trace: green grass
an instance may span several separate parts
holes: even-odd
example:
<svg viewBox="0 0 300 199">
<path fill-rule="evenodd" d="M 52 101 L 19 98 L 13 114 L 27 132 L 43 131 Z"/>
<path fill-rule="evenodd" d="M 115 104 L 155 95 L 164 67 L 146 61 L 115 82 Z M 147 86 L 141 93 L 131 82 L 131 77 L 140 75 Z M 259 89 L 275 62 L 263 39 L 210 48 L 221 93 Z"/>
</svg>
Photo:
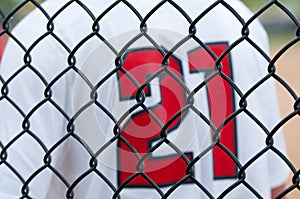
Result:
<svg viewBox="0 0 300 199">
<path fill-rule="evenodd" d="M 283 45 L 288 43 L 296 38 L 296 34 L 293 32 L 288 31 L 284 32 L 275 32 L 269 33 L 269 37 L 271 45 L 274 46 L 278 46 Z"/>
<path fill-rule="evenodd" d="M 257 9 L 262 7 L 268 3 L 272 1 L 270 0 L 240 0 L 245 4 L 252 10 L 257 10 Z M 281 0 L 277 1 L 284 5 L 291 9 L 295 10 L 295 9 L 299 11 L 300 9 L 300 1 L 298 0 Z"/>
<path fill-rule="evenodd" d="M 16 24 L 27 14 L 35 8 L 35 6 L 31 1 L 27 1 L 12 17 L 10 20 L 12 27 Z M 24 0 L 0 0 L 0 8 L 1 10 L 4 14 L 6 16 L 20 4 L 21 3 L 26 1 Z M 34 0 L 39 3 L 40 3 L 44 1 L 45 0 Z"/>
<path fill-rule="evenodd" d="M 242 0 L 242 2 L 244 2 L 247 6 L 251 8 L 256 7 L 262 6 L 263 5 L 271 1 L 267 0 Z"/>
</svg>

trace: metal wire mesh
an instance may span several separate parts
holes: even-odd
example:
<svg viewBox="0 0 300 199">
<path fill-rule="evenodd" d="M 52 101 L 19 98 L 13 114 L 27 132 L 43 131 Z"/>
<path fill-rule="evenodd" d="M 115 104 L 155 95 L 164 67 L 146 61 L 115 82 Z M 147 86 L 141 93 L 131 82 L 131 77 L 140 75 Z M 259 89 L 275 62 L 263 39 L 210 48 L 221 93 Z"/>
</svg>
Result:
<svg viewBox="0 0 300 199">
<path fill-rule="evenodd" d="M 56 7 L 55 12 L 49 13 L 36 0 L 25 0 L 8 13 L 0 13 L 3 19 L 0 37 L 7 37 L 22 50 L 23 63 L 8 76 L 0 76 L 1 86 L 0 103 L 5 104 L 17 115 L 13 125 L 18 126 L 18 131 L 13 133 L 9 139 L 0 138 L 1 153 L 0 158 L 0 169 L 9 171 L 12 176 L 20 181 L 22 187 L 17 187 L 20 198 L 32 198 L 31 184 L 46 171 L 50 172 L 66 191 L 65 198 L 77 198 L 76 191 L 92 175 L 96 175 L 99 179 L 99 186 L 107 186 L 113 193 L 111 198 L 122 198 L 122 192 L 133 187 L 151 188 L 155 191 L 153 198 L 170 198 L 187 183 L 192 184 L 204 194 L 206 198 L 224 198 L 239 187 L 244 186 L 254 198 L 264 198 L 248 181 L 247 171 L 265 154 L 272 153 L 291 170 L 292 179 L 286 188 L 276 198 L 281 198 L 293 191 L 299 189 L 299 171 L 282 151 L 277 149 L 275 135 L 290 120 L 298 116 L 300 108 L 298 95 L 276 71 L 276 63 L 284 53 L 300 41 L 299 20 L 282 2 L 273 0 L 264 5 L 246 21 L 226 0 L 215 1 L 195 16 L 191 16 L 175 1 L 167 0 L 161 1 L 151 8 L 145 16 L 129 1 L 120 0 L 107 4 L 96 13 L 94 8 L 89 7 L 81 0 L 71 0 Z M 293 39 L 288 43 L 272 58 L 251 37 L 250 26 L 263 14 L 273 7 L 280 9 L 294 25 L 295 34 Z M 267 127 L 249 107 L 251 95 L 265 85 L 271 78 L 287 90 L 294 100 L 293 111 L 280 120 L 271 128 Z M 249 45 L 268 63 L 265 69 L 267 73 L 246 90 L 242 90 L 231 75 L 230 70 L 226 71 L 226 62 L 233 58 L 229 55 L 243 43 Z M 221 132 L 237 125 L 235 119 L 243 114 L 265 133 L 265 146 L 245 162 L 241 162 L 234 146 L 222 142 Z M 226 8 L 228 14 L 232 15 L 241 26 L 239 37 L 232 43 L 219 43 L 217 46 L 222 52 L 215 52 L 213 43 L 205 43 L 197 34 L 202 31 L 196 27 L 216 7 Z M 229 159 L 229 164 L 235 165 L 228 177 L 235 180 L 216 196 L 195 176 L 194 168 L 198 166 L 207 153 L 216 148 L 220 151 L 224 162 Z M 204 150 L 192 155 L 183 151 L 171 137 L 170 132 L 183 121 L 188 112 L 192 112 L 211 130 L 211 144 Z M 188 28 L 169 49 L 164 49 L 148 28 L 148 24 L 165 5 L 171 6 L 183 17 Z M 205 72 L 205 81 L 200 81 L 191 88 L 187 86 L 178 66 L 177 51 L 189 42 L 193 41 L 202 50 L 199 55 L 210 57 L 209 61 L 213 60 L 213 65 Z M 213 115 L 207 116 L 195 103 L 194 99 L 201 91 L 215 89 L 211 86 L 216 79 L 222 82 L 222 86 L 226 91 L 226 95 L 237 95 L 238 105 L 226 113 L 222 120 Z M 41 34 L 34 40 L 25 44 L 13 32 L 10 24 L 12 19 L 24 6 L 32 3 L 39 15 L 47 21 Z M 106 118 L 103 125 L 113 124 L 110 136 L 102 143 L 93 148 L 82 134 L 78 133 L 77 123 L 91 107 L 95 107 Z M 89 48 L 91 41 L 98 44 L 113 56 L 114 68 L 110 68 L 100 80 L 91 78 L 89 72 L 79 67 L 82 57 L 77 56 L 82 48 Z M 137 31 L 127 37 L 126 32 L 121 38 L 126 40 L 116 49 L 116 42 L 109 39 L 102 32 L 106 25 L 101 22 L 121 5 L 137 20 Z M 179 180 L 175 177 L 172 183 L 162 181 L 165 173 L 161 172 L 159 178 L 152 175 L 147 166 L 156 150 L 165 145 L 171 150 L 177 164 L 185 165 L 185 169 L 179 175 Z M 89 31 L 71 45 L 56 30 L 61 28 L 58 19 L 66 10 L 76 7 L 76 12 L 83 12 L 90 18 Z M 49 38 L 53 39 L 66 59 L 63 65 L 53 66 L 56 70 L 55 74 L 47 74 L 47 69 L 40 71 L 35 65 L 33 55 L 36 48 Z M 65 172 L 54 164 L 57 158 L 69 153 L 59 150 L 61 145 L 65 145 L 70 139 L 87 158 L 82 160 L 78 157 L 78 162 L 87 161 L 85 168 L 71 180 L 65 176 Z M 108 151 L 114 143 L 125 150 L 117 155 L 124 153 L 125 161 L 134 162 L 128 166 L 129 171 L 125 172 L 119 171 L 117 183 L 111 182 L 111 178 L 99 167 L 100 157 Z M 150 85 L 155 81 L 159 81 L 160 89 L 167 87 L 176 94 L 176 99 L 184 101 L 182 105 L 171 104 L 170 113 L 166 114 L 167 119 L 163 122 L 163 116 L 157 114 L 156 106 L 148 105 L 146 100 L 150 95 Z M 67 81 L 70 74 L 85 87 L 88 97 L 83 97 L 74 113 L 67 108 L 72 102 L 67 100 L 58 101 L 55 91 L 61 82 Z M 28 158 L 37 155 L 42 163 L 28 174 L 20 172 L 22 166 L 10 161 L 9 157 L 14 155 L 13 151 L 20 141 L 28 139 L 27 146 L 33 144 L 36 148 Z M 109 99 L 110 92 L 100 90 L 116 76 L 120 83 L 114 87 L 125 87 L 118 93 L 124 97 L 119 100 L 135 102 L 120 111 L 113 112 L 98 98 L 105 96 Z M 24 75 L 29 75 L 36 81 L 29 89 L 39 93 L 34 105 L 28 106 L 10 94 L 18 91 L 12 86 L 14 81 Z M 143 139 L 135 140 L 131 135 L 139 127 L 131 127 L 130 119 L 137 123 L 147 121 L 152 123 L 156 134 L 150 139 L 154 142 L 150 144 Z M 53 138 L 54 142 L 50 143 L 36 129 L 35 116 L 42 125 L 48 126 L 48 135 L 62 128 L 63 133 L 58 137 Z M 145 67 L 137 71 L 130 68 L 130 60 L 136 57 L 144 56 L 144 61 L 158 64 L 150 68 Z M 55 119 L 41 116 L 45 106 L 54 110 L 55 115 L 66 124 L 60 128 Z M 131 46 L 143 37 L 152 47 L 143 50 L 141 54 Z M 147 59 L 148 53 L 154 53 L 159 61 Z M 66 164 L 64 168 L 70 171 L 76 166 Z M 68 86 L 62 89 L 69 89 L 71 93 L 74 88 Z M 213 92 L 211 94 L 211 103 L 215 101 Z M 168 106 L 161 101 L 157 106 Z M 181 172 L 173 170 L 174 175 Z M 225 177 L 220 174 L 220 180 Z M 180 92 L 175 91 L 179 87 Z M 1 117 L 5 117 L 1 112 Z"/>
</svg>

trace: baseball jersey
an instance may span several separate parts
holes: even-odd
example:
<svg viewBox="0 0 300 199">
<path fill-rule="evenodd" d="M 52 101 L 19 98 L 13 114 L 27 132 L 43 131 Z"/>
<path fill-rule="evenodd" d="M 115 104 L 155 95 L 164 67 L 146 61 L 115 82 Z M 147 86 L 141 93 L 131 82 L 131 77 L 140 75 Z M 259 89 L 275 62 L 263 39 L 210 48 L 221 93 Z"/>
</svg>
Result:
<svg viewBox="0 0 300 199">
<path fill-rule="evenodd" d="M 253 15 L 240 1 L 228 0 L 227 4 L 238 11 L 238 18 L 221 3 L 210 0 L 193 1 L 183 0 L 161 3 L 157 1 L 131 1 L 121 2 L 109 0 L 99 1 L 83 0 L 84 5 L 74 2 L 62 11 L 57 11 L 69 1 L 63 0 L 50 0 L 41 5 L 53 19 L 48 19 L 37 9 L 24 18 L 13 31 L 14 36 L 24 44 L 25 51 L 12 40 L 8 42 L 1 65 L 0 74 L 4 80 L 0 104 L 1 108 L 0 133 L 2 147 L 0 171 L 0 198 L 14 198 L 24 196 L 35 198 L 117 198 L 175 198 L 217 198 L 239 180 L 238 175 L 242 167 L 254 159 L 256 154 L 264 150 L 268 131 L 272 130 L 280 120 L 274 83 L 271 77 L 254 91 L 248 92 L 257 82 L 267 75 L 268 61 L 247 40 L 254 41 L 264 53 L 268 53 L 268 38 L 260 23 L 254 20 L 242 33 L 243 20 L 247 20 Z M 270 198 L 270 189 L 279 186 L 287 180 L 288 170 L 281 159 L 271 151 L 267 151 L 250 166 L 245 167 L 245 179 L 227 194 L 224 198 Z M 274 136 L 274 145 L 285 154 L 284 140 L 280 129 Z M 221 142 L 239 162 L 234 162 L 219 146 L 212 148 L 220 138 Z M 210 6 L 210 11 L 203 15 Z M 151 14 L 153 8 L 158 9 Z"/>
</svg>

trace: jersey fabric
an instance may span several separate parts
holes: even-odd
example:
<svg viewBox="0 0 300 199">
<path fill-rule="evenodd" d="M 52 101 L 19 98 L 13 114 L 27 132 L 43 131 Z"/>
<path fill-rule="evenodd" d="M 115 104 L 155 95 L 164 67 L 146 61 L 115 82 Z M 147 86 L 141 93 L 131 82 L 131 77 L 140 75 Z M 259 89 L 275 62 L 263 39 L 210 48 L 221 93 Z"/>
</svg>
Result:
<svg viewBox="0 0 300 199">
<path fill-rule="evenodd" d="M 235 111 L 242 110 L 236 117 L 228 122 L 220 133 L 221 140 L 228 131 L 229 137 L 224 143 L 238 159 L 242 167 L 265 148 L 266 130 L 271 131 L 280 120 L 274 83 L 271 77 L 247 97 L 247 107 L 240 106 L 242 96 L 267 74 L 268 62 L 247 40 L 236 41 L 242 38 L 242 22 L 220 3 L 197 22 L 194 30 L 181 10 L 167 2 L 148 18 L 142 28 L 140 14 L 143 19 L 160 1 L 128 1 L 134 9 L 119 1 L 107 14 L 101 16 L 115 1 L 108 0 L 100 1 L 84 0 L 83 2 L 93 15 L 87 13 L 81 4 L 74 2 L 50 21 L 37 8 L 17 25 L 12 34 L 29 50 L 25 52 L 15 41 L 10 40 L 4 53 L 0 73 L 4 80 L 8 80 L 7 90 L 0 102 L 1 117 L 0 122 L 0 136 L 2 145 L 7 147 L 7 151 L 1 155 L 4 160 L 0 166 L 0 198 L 19 198 L 28 191 L 28 196 L 35 198 L 63 198 L 69 194 L 74 194 L 74 198 L 112 198 L 115 191 L 126 184 L 119 192 L 120 198 L 160 198 L 163 193 L 170 194 L 169 198 L 208 198 L 207 191 L 215 198 L 237 181 L 238 169 L 227 156 L 217 151 L 206 152 L 214 143 L 218 134 L 213 127 L 218 128 L 227 117 Z M 271 151 L 267 151 L 245 170 L 245 181 L 227 194 L 226 198 L 254 198 L 258 197 L 245 186 L 250 185 L 264 198 L 271 198 L 270 189 L 279 186 L 287 180 L 288 170 L 283 161 Z M 173 1 L 193 20 L 216 1 L 206 0 Z M 268 37 L 259 22 L 255 21 L 244 31 L 249 31 L 249 39 L 255 42 L 264 53 L 268 53 Z M 41 5 L 51 16 L 69 1 L 63 0 L 50 0 Z M 242 19 L 247 20 L 253 15 L 240 1 L 228 0 L 228 4 L 237 10 Z M 200 157 L 193 166 L 193 177 L 189 177 L 173 192 L 167 191 L 186 176 L 187 162 Z M 214 64 L 222 55 L 222 74 L 231 80 L 226 80 L 218 75 L 217 80 L 209 81 L 209 77 L 214 74 Z M 283 134 L 279 130 L 274 136 L 274 145 L 285 154 Z M 175 48 L 192 31 L 196 31 L 195 36 Z M 139 170 L 152 180 L 140 175 L 130 181 L 126 181 Z M 231 44 L 236 46 L 230 53 L 222 54 Z M 162 194 L 151 185 L 151 180 L 161 188 Z M 154 73 L 162 69 L 164 65 L 169 66 L 152 79 Z M 165 142 L 161 143 L 162 133 L 166 133 Z M 198 89 L 204 81 L 208 82 L 203 89 Z M 172 52 L 165 64 L 164 56 Z M 95 155 L 97 161 L 92 161 L 91 153 Z M 9 79 L 15 72 L 19 73 L 13 79 Z M 98 18 L 99 22 L 94 24 L 93 17 Z M 257 121 L 252 119 L 251 114 L 257 116 Z M 97 89 L 93 93 L 93 86 L 98 84 Z M 207 44 L 207 51 L 200 44 Z M 258 127 L 258 121 L 266 128 Z M 210 118 L 212 123 L 207 122 L 204 118 Z M 155 146 L 160 146 L 148 155 Z M 122 66 L 122 70 L 116 70 L 117 66 Z M 135 147 L 129 148 L 127 141 Z M 99 81 L 106 76 L 106 82 Z M 139 87 L 148 81 L 146 87 Z M 12 166 L 21 176 L 15 174 Z M 145 161 L 137 161 L 144 156 Z M 238 89 L 231 88 L 233 83 Z M 23 110 L 18 110 L 14 103 Z M 162 126 L 167 130 L 161 132 Z M 26 181 L 27 189 L 22 181 Z M 188 111 L 183 110 L 189 105 Z"/>
</svg>

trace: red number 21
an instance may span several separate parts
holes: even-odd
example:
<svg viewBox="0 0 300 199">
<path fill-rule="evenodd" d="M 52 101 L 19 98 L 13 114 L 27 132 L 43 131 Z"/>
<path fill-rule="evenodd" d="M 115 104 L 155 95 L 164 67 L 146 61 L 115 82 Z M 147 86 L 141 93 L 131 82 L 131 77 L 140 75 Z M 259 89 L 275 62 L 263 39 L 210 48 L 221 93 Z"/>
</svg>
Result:
<svg viewBox="0 0 300 199">
<path fill-rule="evenodd" d="M 143 109 L 134 113 L 124 127 L 121 134 L 134 148 L 138 152 L 141 157 L 148 152 L 154 142 L 160 138 L 160 127 L 156 121 Z M 158 76 L 160 96 L 160 101 L 149 108 L 156 118 L 164 124 L 186 105 L 186 94 L 180 84 L 173 78 L 164 72 Z M 150 156 L 144 160 L 144 167 L 143 172 L 159 186 L 164 186 L 171 185 L 182 179 L 186 174 L 187 164 L 178 154 L 159 157 L 154 157 Z M 138 49 L 138 50 L 127 53 L 123 66 L 136 80 L 139 84 L 143 84 L 149 75 L 153 74 L 161 68 L 162 55 L 155 49 Z M 233 91 L 229 84 L 224 82 L 226 96 L 220 96 L 214 89 L 214 81 L 223 81 L 220 77 L 210 82 L 207 86 L 210 115 L 210 119 L 217 126 L 230 114 L 234 111 Z M 135 173 L 138 160 L 130 148 L 122 140 L 117 143 L 119 148 L 118 155 L 118 183 L 122 185 L 131 175 Z M 234 162 L 221 150 L 215 147 L 214 152 L 214 172 L 215 178 L 232 177 L 236 176 L 236 168 Z M 194 63 L 189 65 L 190 72 L 200 72 L 214 67 L 211 57 L 202 49 L 198 49 L 191 51 L 188 55 L 189 63 Z M 119 86 L 121 100 L 128 100 L 135 97 L 137 89 L 128 76 L 121 72 L 118 72 Z M 236 146 L 235 127 L 234 121 L 227 124 L 222 131 L 221 143 L 227 147 L 232 153 L 236 154 Z M 181 61 L 174 56 L 169 58 L 169 69 L 179 78 L 183 80 L 183 74 Z M 150 187 L 150 183 L 142 176 L 137 176 L 128 183 L 126 187 Z M 222 60 L 223 70 L 224 74 L 232 79 L 230 60 L 228 55 Z M 218 117 L 218 109 L 217 105 L 220 98 L 226 100 L 226 116 L 222 118 Z M 209 44 L 210 49 L 218 56 L 226 49 L 227 44 Z M 178 118 L 167 128 L 169 134 L 180 125 L 184 116 Z M 147 96 L 151 96 L 151 91 L 150 86 L 144 87 L 144 92 Z M 193 156 L 193 152 L 185 152 L 186 157 L 192 161 Z"/>
</svg>

